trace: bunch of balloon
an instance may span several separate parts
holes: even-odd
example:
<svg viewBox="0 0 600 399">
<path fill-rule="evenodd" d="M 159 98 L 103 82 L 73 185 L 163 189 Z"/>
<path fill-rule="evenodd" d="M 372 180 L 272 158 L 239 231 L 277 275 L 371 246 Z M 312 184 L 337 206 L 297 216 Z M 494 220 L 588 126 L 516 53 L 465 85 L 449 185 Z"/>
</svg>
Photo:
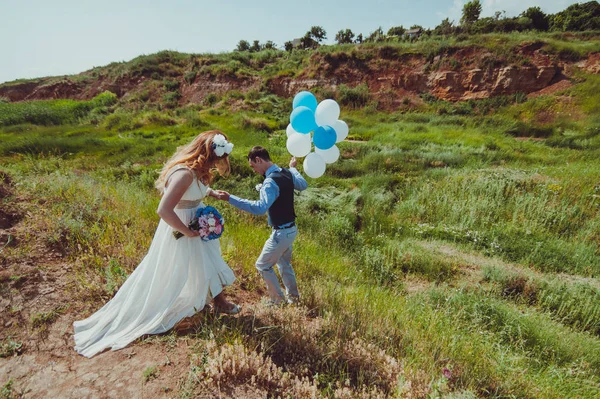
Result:
<svg viewBox="0 0 600 399">
<path fill-rule="evenodd" d="M 327 164 L 331 164 L 337 161 L 340 155 L 340 151 L 336 144 L 347 138 L 349 129 L 347 125 L 343 120 L 339 120 L 340 108 L 336 101 L 329 99 L 324 100 L 319 103 L 314 95 L 306 90 L 296 94 L 293 100 L 293 109 L 290 115 L 290 123 L 286 128 L 287 138 L 286 147 L 290 154 L 296 157 L 305 157 L 303 164 L 304 171 L 309 177 L 316 178 L 320 177 L 324 174 Z M 312 149 L 314 143 L 314 152 Z"/>
</svg>

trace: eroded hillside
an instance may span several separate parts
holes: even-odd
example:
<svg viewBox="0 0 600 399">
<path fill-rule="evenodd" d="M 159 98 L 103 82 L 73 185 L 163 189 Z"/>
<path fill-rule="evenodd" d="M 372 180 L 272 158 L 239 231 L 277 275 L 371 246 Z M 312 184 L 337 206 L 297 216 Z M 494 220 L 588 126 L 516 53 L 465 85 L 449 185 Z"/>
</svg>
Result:
<svg viewBox="0 0 600 399">
<path fill-rule="evenodd" d="M 139 57 L 127 63 L 115 63 L 70 76 L 11 82 L 0 85 L 0 96 L 13 102 L 20 101 L 65 98 L 87 100 L 107 90 L 117 94 L 124 105 L 163 104 L 173 107 L 210 102 L 231 91 L 247 92 L 254 91 L 286 97 L 305 89 L 320 91 L 324 96 L 333 95 L 343 86 L 351 88 L 361 87 L 382 108 L 397 109 L 427 93 L 439 99 L 454 101 L 486 98 L 517 93 L 532 94 L 556 86 L 564 89 L 574 77 L 578 70 L 600 73 L 599 41 L 593 37 L 581 41 L 563 34 L 560 40 L 522 40 L 500 46 L 503 37 L 487 37 L 465 43 L 452 43 L 442 40 L 424 44 L 382 44 L 331 46 L 312 51 L 296 51 L 292 53 L 274 50 L 257 53 L 233 53 L 222 55 L 204 55 L 184 54 L 166 51 L 151 55 Z"/>
</svg>

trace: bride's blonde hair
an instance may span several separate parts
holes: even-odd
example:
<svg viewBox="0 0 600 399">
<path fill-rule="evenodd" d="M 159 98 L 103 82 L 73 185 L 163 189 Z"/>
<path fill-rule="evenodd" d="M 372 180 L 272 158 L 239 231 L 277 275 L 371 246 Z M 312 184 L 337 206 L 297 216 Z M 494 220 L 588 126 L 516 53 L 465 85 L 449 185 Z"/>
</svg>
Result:
<svg viewBox="0 0 600 399">
<path fill-rule="evenodd" d="M 165 163 L 155 184 L 155 186 L 161 193 L 164 192 L 166 182 L 170 172 L 173 167 L 180 164 L 184 165 L 194 172 L 199 180 L 207 185 L 211 183 L 214 177 L 212 171 L 215 168 L 221 176 L 228 176 L 230 172 L 230 166 L 228 154 L 224 152 L 223 156 L 217 156 L 213 148 L 213 139 L 218 134 L 222 135 L 227 139 L 225 134 L 217 130 L 212 130 L 201 133 L 190 143 L 177 149 L 173 156 Z"/>
</svg>

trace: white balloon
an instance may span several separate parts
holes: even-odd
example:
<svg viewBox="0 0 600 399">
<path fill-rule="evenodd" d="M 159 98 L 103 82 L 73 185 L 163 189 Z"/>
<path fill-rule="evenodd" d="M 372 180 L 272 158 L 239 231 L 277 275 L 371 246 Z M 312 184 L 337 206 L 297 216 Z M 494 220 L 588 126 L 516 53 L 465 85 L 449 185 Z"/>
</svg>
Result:
<svg viewBox="0 0 600 399">
<path fill-rule="evenodd" d="M 289 136 L 286 143 L 286 147 L 291 155 L 297 157 L 303 157 L 310 153 L 311 147 L 311 134 L 306 134 L 294 133 Z"/>
<path fill-rule="evenodd" d="M 326 164 L 322 157 L 318 154 L 313 152 L 306 156 L 303 163 L 304 171 L 309 177 L 313 178 L 317 178 L 323 175 L 326 168 Z"/>
<path fill-rule="evenodd" d="M 287 137 L 290 137 L 293 133 L 301 134 L 296 131 L 295 131 L 290 123 L 287 127 L 286 129 L 286 133 Z"/>
<path fill-rule="evenodd" d="M 337 143 L 343 141 L 348 135 L 349 129 L 347 124 L 342 120 L 337 120 L 333 126 L 332 124 L 332 126 L 336 132 L 337 137 L 336 142 Z"/>
<path fill-rule="evenodd" d="M 321 156 L 326 163 L 327 164 L 331 164 L 337 161 L 340 155 L 340 152 L 337 146 L 336 147 L 335 145 L 330 148 L 326 150 L 322 150 L 318 148 L 315 148 L 315 153 L 316 153 Z"/>
<path fill-rule="evenodd" d="M 328 125 L 333 126 L 338 119 L 340 114 L 340 108 L 336 101 L 330 99 L 326 99 L 319 103 L 316 109 L 315 114 L 315 119 L 318 126 Z"/>
</svg>

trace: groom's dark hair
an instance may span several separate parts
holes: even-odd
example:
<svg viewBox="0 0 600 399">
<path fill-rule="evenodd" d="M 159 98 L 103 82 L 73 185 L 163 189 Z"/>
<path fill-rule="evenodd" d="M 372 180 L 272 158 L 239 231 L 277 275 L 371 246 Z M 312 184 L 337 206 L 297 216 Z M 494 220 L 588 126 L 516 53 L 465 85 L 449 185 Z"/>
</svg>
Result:
<svg viewBox="0 0 600 399">
<path fill-rule="evenodd" d="M 248 160 L 253 161 L 257 158 L 257 157 L 262 159 L 265 161 L 272 161 L 268 152 L 264 147 L 259 146 L 255 146 L 249 151 L 248 156 Z"/>
</svg>

